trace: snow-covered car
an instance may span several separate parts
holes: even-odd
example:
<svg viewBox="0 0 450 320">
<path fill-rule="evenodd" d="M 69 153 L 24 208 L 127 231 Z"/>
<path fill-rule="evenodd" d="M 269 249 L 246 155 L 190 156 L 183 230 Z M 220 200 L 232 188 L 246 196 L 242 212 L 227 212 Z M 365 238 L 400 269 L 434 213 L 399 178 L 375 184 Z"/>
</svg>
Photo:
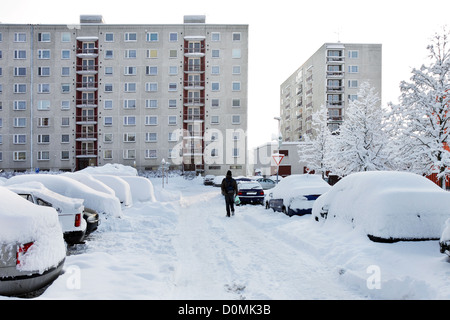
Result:
<svg viewBox="0 0 450 320">
<path fill-rule="evenodd" d="M 291 175 L 281 180 L 270 192 L 265 198 L 266 209 L 272 208 L 275 211 L 284 213 L 290 216 L 295 215 L 301 215 L 310 214 L 314 202 L 319 196 L 328 191 L 331 187 L 328 183 L 324 181 L 320 175 L 306 174 L 300 175 Z"/>
<path fill-rule="evenodd" d="M 450 193 L 444 190 L 428 179 L 416 174 L 405 172 L 382 171 L 355 173 L 343 178 L 328 191 L 317 199 L 313 207 L 313 218 L 317 221 L 324 221 L 325 224 L 343 222 L 364 233 L 373 241 L 386 242 L 428 240 L 436 240 L 440 239 L 445 222 L 450 216 Z"/>
<path fill-rule="evenodd" d="M 273 188 L 277 185 L 276 184 L 274 180 L 267 178 L 259 178 L 255 180 L 255 181 L 259 182 L 263 189 L 266 190 Z"/>
<path fill-rule="evenodd" d="M 215 176 L 213 175 L 206 175 L 203 180 L 203 184 L 206 185 L 212 185 L 214 184 L 214 180 Z"/>
<path fill-rule="evenodd" d="M 5 186 L 16 184 L 29 183 L 33 181 L 41 182 L 45 187 L 55 192 L 71 198 L 78 198 L 84 200 L 84 206 L 96 211 L 100 215 L 104 214 L 108 216 L 120 217 L 122 213 L 121 205 L 119 200 L 116 196 L 95 190 L 88 186 L 78 181 L 62 175 L 52 174 L 24 174 L 11 177 L 5 182 Z"/>
<path fill-rule="evenodd" d="M 223 179 L 225 179 L 225 176 L 223 175 L 219 175 L 221 176 L 216 176 L 214 179 L 214 183 L 212 184 L 216 187 L 221 187 L 221 182 L 222 184 Z"/>
<path fill-rule="evenodd" d="M 13 296 L 22 296 L 36 291 L 52 283 L 61 274 L 66 255 L 66 247 L 64 242 L 63 235 L 57 212 L 54 208 L 38 206 L 24 199 L 5 187 L 0 186 L 0 240 L 0 295 Z"/>
<path fill-rule="evenodd" d="M 84 207 L 82 199 L 69 198 L 54 192 L 48 189 L 42 184 L 38 182 L 32 182 L 25 184 L 9 185 L 7 188 L 19 195 L 23 198 L 35 204 L 42 206 L 53 207 L 58 213 L 59 220 L 63 231 L 65 241 L 70 245 L 71 245 L 83 242 L 86 234 L 87 226 L 87 221 L 83 218 Z"/>
<path fill-rule="evenodd" d="M 237 195 L 239 198 L 241 204 L 259 204 L 264 205 L 264 192 L 261 186 L 258 182 L 247 181 L 243 181 L 237 184 L 238 191 Z"/>
<path fill-rule="evenodd" d="M 441 235 L 439 242 L 440 248 L 440 252 L 443 253 L 444 253 L 450 256 L 450 218 L 446 220 L 444 229 Z"/>
</svg>

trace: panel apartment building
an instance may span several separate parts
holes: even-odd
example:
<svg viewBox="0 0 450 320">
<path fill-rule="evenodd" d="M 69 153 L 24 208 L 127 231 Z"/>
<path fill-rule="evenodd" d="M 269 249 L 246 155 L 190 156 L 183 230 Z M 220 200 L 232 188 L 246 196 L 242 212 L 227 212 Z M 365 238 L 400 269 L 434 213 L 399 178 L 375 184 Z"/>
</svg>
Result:
<svg viewBox="0 0 450 320">
<path fill-rule="evenodd" d="M 0 24 L 0 169 L 20 171 L 27 170 L 79 170 L 85 167 L 115 163 L 133 166 L 139 169 L 154 170 L 166 161 L 175 169 L 204 172 L 219 175 L 232 168 L 234 174 L 244 174 L 247 160 L 247 129 L 248 25 L 231 25 L 205 24 L 205 16 L 185 16 L 183 24 L 105 24 L 101 15 L 82 15 L 78 25 L 58 25 Z"/>
<path fill-rule="evenodd" d="M 356 99 L 360 84 L 367 81 L 381 97 L 382 91 L 382 44 L 376 44 L 325 43 L 299 68 L 280 86 L 280 130 L 284 141 L 302 141 L 306 135 L 312 133 L 312 114 L 323 107 L 328 109 L 328 126 L 333 131 L 337 129 L 344 119 L 346 107 L 352 99 Z"/>
</svg>

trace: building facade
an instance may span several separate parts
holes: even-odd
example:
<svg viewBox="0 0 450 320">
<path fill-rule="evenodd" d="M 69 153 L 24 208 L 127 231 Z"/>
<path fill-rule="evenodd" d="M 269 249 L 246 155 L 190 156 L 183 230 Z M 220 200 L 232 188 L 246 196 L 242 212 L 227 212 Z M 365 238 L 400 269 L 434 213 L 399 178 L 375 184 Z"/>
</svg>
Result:
<svg viewBox="0 0 450 320">
<path fill-rule="evenodd" d="M 205 16 L 184 16 L 184 23 L 171 25 L 106 24 L 101 16 L 80 16 L 80 25 L 34 25 L 0 24 L 0 168 L 7 170 L 79 170 L 88 166 L 118 163 L 146 170 L 156 169 L 164 162 L 170 164 L 172 168 L 220 175 L 231 169 L 238 174 L 245 173 L 247 158 L 247 133 L 248 25 L 229 25 L 205 24 Z"/>
<path fill-rule="evenodd" d="M 280 86 L 280 112 L 281 120 L 280 124 L 283 141 L 302 141 L 307 134 L 312 134 L 312 114 L 321 108 L 328 108 L 328 126 L 333 131 L 337 129 L 344 119 L 346 107 L 352 99 L 357 99 L 358 87 L 364 82 L 368 82 L 382 98 L 382 44 L 326 43 L 315 53 Z"/>
</svg>

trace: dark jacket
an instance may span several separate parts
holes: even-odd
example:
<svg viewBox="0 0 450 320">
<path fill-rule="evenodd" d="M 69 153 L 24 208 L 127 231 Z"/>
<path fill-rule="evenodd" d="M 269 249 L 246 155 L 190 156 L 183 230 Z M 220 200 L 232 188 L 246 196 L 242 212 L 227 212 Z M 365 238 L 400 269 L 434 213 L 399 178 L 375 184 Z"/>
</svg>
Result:
<svg viewBox="0 0 450 320">
<path fill-rule="evenodd" d="M 227 177 L 223 179 L 221 185 L 221 190 L 223 195 L 229 194 L 228 193 L 228 185 L 230 185 L 231 186 L 233 190 L 229 193 L 232 193 L 233 195 L 237 194 L 237 184 L 235 179 L 234 179 L 230 176 L 225 176 Z"/>
</svg>

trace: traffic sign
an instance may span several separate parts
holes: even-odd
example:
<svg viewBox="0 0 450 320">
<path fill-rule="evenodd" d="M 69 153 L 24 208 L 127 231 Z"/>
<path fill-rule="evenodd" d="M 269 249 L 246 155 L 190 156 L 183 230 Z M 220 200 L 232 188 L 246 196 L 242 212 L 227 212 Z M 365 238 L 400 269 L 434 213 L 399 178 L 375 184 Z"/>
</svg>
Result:
<svg viewBox="0 0 450 320">
<path fill-rule="evenodd" d="M 281 162 L 284 157 L 284 155 L 280 154 L 275 154 L 272 156 L 277 166 L 279 166 Z"/>
</svg>

